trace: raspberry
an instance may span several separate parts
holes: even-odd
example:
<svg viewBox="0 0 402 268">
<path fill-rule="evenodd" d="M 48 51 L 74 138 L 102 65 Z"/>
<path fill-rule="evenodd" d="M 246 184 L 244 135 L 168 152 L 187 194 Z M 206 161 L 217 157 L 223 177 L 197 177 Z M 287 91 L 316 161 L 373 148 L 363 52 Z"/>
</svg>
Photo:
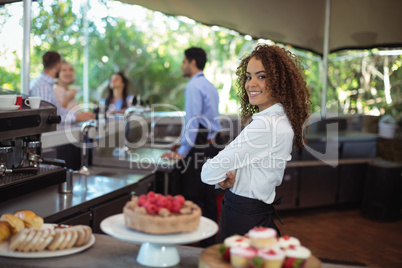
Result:
<svg viewBox="0 0 402 268">
<path fill-rule="evenodd" d="M 158 213 L 163 207 L 156 205 L 155 206 L 155 213 Z"/>
<path fill-rule="evenodd" d="M 172 206 L 171 212 L 178 213 L 182 207 L 182 206 L 179 202 L 175 201 L 173 201 Z"/>
<path fill-rule="evenodd" d="M 167 199 L 166 200 L 165 208 L 169 210 L 169 212 L 172 212 L 172 201 Z"/>
<path fill-rule="evenodd" d="M 141 195 L 138 200 L 138 204 L 139 206 L 143 206 L 147 201 L 147 197 L 145 195 Z"/>
<path fill-rule="evenodd" d="M 226 249 L 223 254 L 223 259 L 226 261 L 230 261 L 230 247 L 226 248 Z"/>
<path fill-rule="evenodd" d="M 156 205 L 161 207 L 166 208 L 167 206 L 168 201 L 167 200 L 167 199 L 163 197 L 159 199 L 158 199 L 156 203 Z"/>
<path fill-rule="evenodd" d="M 269 251 L 267 253 L 270 255 L 276 255 L 276 253 L 273 249 L 269 249 Z"/>
<path fill-rule="evenodd" d="M 153 195 L 149 196 L 148 197 L 148 202 L 153 203 L 151 204 L 156 204 L 158 199 L 157 200 L 156 196 L 151 196 Z"/>
<path fill-rule="evenodd" d="M 152 191 L 151 191 L 149 192 L 148 192 L 147 196 L 148 198 L 152 196 L 153 198 L 155 195 L 156 194 Z"/>
<path fill-rule="evenodd" d="M 230 263 L 230 247 L 228 247 L 223 244 L 221 244 L 219 248 L 219 252 L 221 256 L 225 261 L 229 261 Z"/>
<path fill-rule="evenodd" d="M 182 206 L 184 204 L 185 200 L 185 198 L 181 195 L 177 195 L 175 196 L 175 200 L 177 200 Z"/>
<path fill-rule="evenodd" d="M 148 203 L 148 205 L 146 207 L 147 212 L 152 215 L 156 213 L 157 211 L 157 209 L 155 205 L 150 203 Z"/>
</svg>

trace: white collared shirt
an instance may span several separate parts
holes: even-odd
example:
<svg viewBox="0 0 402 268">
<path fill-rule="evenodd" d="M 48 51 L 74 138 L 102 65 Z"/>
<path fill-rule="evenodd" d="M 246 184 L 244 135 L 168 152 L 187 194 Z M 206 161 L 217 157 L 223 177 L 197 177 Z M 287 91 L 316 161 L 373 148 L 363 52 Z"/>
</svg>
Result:
<svg viewBox="0 0 402 268">
<path fill-rule="evenodd" d="M 290 161 L 293 142 L 294 132 L 281 104 L 278 103 L 252 116 L 252 122 L 244 128 L 242 132 L 223 150 L 219 154 L 213 158 L 208 160 L 202 167 L 201 178 L 203 182 L 211 185 L 216 184 L 225 180 L 227 171 L 233 172 L 237 169 L 236 181 L 233 187 L 229 189 L 235 194 L 246 197 L 260 200 L 268 204 L 273 203 L 275 196 L 275 188 L 281 184 L 286 165 L 286 161 Z"/>
</svg>

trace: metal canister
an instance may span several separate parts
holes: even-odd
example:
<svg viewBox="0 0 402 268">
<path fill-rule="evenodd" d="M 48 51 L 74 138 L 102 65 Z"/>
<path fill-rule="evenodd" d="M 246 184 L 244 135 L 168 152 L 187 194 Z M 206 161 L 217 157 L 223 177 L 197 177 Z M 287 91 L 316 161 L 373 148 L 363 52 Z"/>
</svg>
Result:
<svg viewBox="0 0 402 268">
<path fill-rule="evenodd" d="M 60 184 L 59 183 L 58 192 L 64 194 L 68 194 L 73 192 L 73 171 L 72 169 L 68 169 L 66 175 L 66 181 Z"/>
</svg>

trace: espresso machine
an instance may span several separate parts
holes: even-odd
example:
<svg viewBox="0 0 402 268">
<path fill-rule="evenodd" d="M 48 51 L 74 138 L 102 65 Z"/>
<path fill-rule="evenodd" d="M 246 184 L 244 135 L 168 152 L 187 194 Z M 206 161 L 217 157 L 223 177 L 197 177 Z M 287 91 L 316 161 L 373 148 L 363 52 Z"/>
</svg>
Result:
<svg viewBox="0 0 402 268">
<path fill-rule="evenodd" d="M 22 109 L 9 111 L 10 110 L 0 110 L 0 201 L 6 200 L 27 193 L 54 185 L 62 183 L 66 181 L 66 170 L 64 160 L 42 158 L 42 151 L 41 134 L 45 132 L 55 131 L 58 123 L 61 121 L 61 117 L 57 114 L 57 106 L 42 100 L 39 109 L 32 109 L 24 104 L 24 101 L 28 96 L 23 95 L 23 104 Z M 0 95 L 15 94 L 19 95 L 18 93 L 10 90 L 0 89 Z"/>
</svg>

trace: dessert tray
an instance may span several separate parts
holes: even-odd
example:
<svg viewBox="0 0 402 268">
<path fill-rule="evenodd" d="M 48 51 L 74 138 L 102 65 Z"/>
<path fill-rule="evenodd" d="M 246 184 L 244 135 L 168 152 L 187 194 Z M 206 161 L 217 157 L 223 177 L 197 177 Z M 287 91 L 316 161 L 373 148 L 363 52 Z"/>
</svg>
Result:
<svg viewBox="0 0 402 268">
<path fill-rule="evenodd" d="M 205 217 L 201 217 L 200 224 L 198 228 L 194 232 L 188 233 L 171 234 L 163 235 L 153 235 L 135 231 L 126 227 L 124 220 L 124 214 L 119 214 L 108 217 L 102 221 L 100 226 L 103 232 L 121 240 L 136 243 L 142 243 L 137 257 L 137 261 L 144 266 L 157 267 L 167 267 L 177 265 L 180 261 L 180 257 L 175 245 L 180 244 L 184 244 L 196 242 L 213 236 L 218 230 L 218 225 L 213 221 Z"/>
<path fill-rule="evenodd" d="M 63 256 L 74 254 L 82 251 L 92 246 L 95 242 L 95 238 L 92 233 L 89 243 L 80 247 L 73 247 L 69 249 L 57 250 L 51 251 L 45 250 L 38 252 L 25 252 L 13 251 L 9 249 L 9 241 L 7 241 L 0 243 L 0 256 L 4 257 L 21 258 L 47 258 Z M 58 224 L 43 224 L 42 229 L 48 229 L 53 228 Z"/>
</svg>

